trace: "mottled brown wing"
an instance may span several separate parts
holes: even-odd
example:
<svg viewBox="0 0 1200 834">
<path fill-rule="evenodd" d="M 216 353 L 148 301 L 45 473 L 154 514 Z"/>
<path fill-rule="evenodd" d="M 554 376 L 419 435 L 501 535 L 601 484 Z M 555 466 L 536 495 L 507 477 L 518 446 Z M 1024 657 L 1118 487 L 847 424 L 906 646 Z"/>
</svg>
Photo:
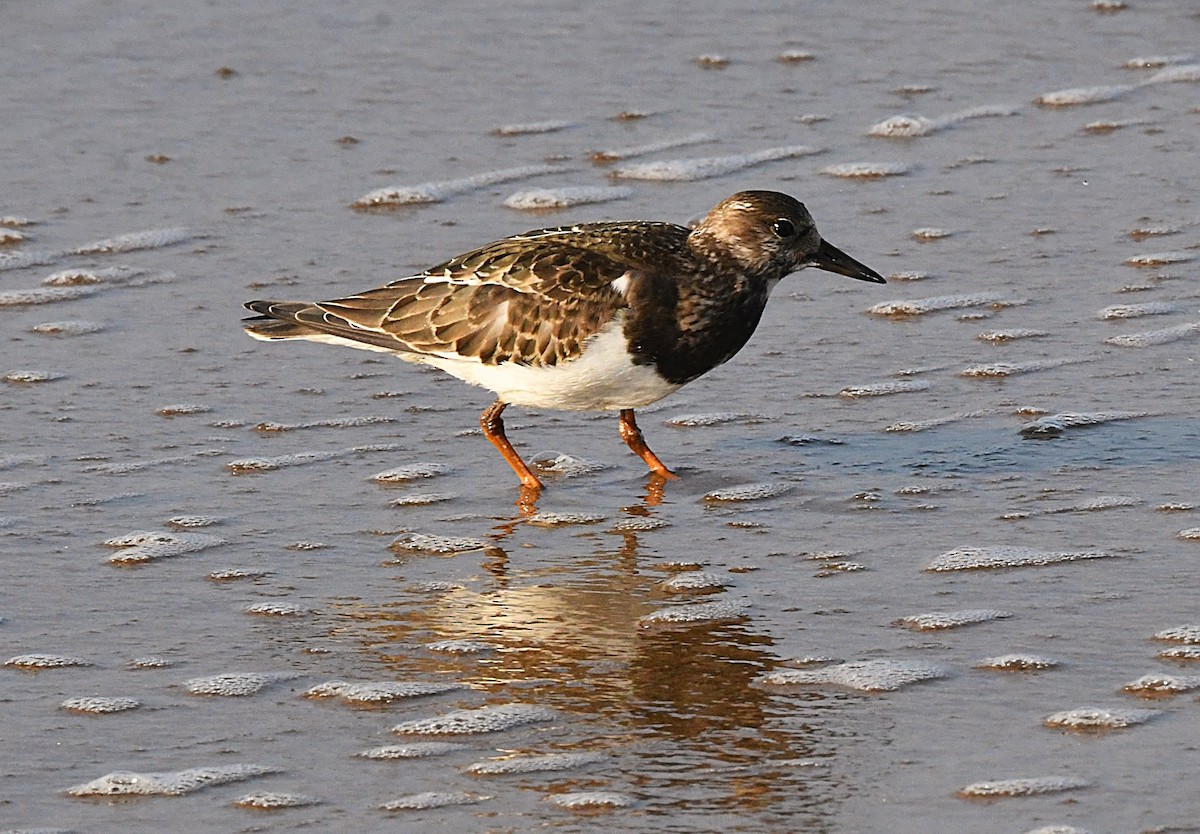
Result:
<svg viewBox="0 0 1200 834">
<path fill-rule="evenodd" d="M 624 295 L 612 283 L 625 276 L 634 281 L 643 268 L 613 253 L 566 245 L 556 236 L 535 241 L 513 237 L 464 255 L 416 276 L 356 295 L 288 311 L 294 321 L 328 334 L 397 350 L 476 359 L 488 365 L 508 361 L 532 365 L 552 365 L 578 357 L 586 340 L 601 330 L 626 304 Z"/>
</svg>

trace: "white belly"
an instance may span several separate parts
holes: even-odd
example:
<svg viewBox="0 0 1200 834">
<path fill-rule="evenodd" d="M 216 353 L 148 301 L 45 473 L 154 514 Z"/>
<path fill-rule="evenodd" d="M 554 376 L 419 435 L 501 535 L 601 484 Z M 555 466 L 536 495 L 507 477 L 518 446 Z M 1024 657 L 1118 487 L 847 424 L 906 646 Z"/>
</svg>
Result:
<svg viewBox="0 0 1200 834">
<path fill-rule="evenodd" d="M 611 410 L 640 407 L 655 402 L 681 387 L 666 381 L 649 365 L 635 365 L 629 357 L 620 316 L 587 343 L 584 353 L 577 359 L 555 366 L 534 367 L 510 363 L 488 365 L 472 360 L 422 354 L 397 354 L 406 360 L 434 366 L 462 380 L 494 391 L 502 402 L 533 407 L 566 410 Z"/>
</svg>

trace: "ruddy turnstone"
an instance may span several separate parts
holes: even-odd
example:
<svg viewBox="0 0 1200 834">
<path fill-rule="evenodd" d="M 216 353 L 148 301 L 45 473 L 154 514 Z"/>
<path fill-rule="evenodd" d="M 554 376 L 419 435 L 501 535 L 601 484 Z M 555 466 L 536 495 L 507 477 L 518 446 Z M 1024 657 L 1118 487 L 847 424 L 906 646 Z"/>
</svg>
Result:
<svg viewBox="0 0 1200 834">
<path fill-rule="evenodd" d="M 635 421 L 634 409 L 653 403 L 733 357 L 754 333 L 772 288 L 786 275 L 810 266 L 869 282 L 885 283 L 881 275 L 821 239 L 805 206 L 786 194 L 768 191 L 743 191 L 720 202 L 692 229 L 666 222 L 603 222 L 536 230 L 493 242 L 415 275 L 352 296 L 324 302 L 251 301 L 244 306 L 261 315 L 243 320 L 248 335 L 261 340 L 304 339 L 390 353 L 410 362 L 432 365 L 464 381 L 495 391 L 497 398 L 481 415 L 482 430 L 529 490 L 543 486 L 507 440 L 501 415 L 509 404 L 568 410 L 618 410 L 620 437 L 660 478 L 675 477 L 647 445 Z"/>
</svg>

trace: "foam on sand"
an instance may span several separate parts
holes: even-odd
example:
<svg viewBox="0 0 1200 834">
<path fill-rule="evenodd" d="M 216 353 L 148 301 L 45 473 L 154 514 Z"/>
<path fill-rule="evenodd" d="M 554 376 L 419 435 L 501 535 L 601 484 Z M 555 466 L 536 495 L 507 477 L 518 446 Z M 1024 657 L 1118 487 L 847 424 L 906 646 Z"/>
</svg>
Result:
<svg viewBox="0 0 1200 834">
<path fill-rule="evenodd" d="M 361 210 L 436 203 L 457 195 L 479 190 L 500 183 L 553 173 L 566 173 L 568 169 L 555 165 L 531 165 L 486 172 L 459 179 L 431 182 L 408 186 L 402 185 L 379 188 L 364 194 L 351 204 L 353 208 Z"/>
<path fill-rule="evenodd" d="M 616 178 L 661 181 L 692 181 L 720 176 L 772 161 L 802 157 L 820 153 L 820 149 L 804 146 L 784 146 L 745 154 L 711 157 L 668 160 L 622 166 L 614 169 L 611 175 Z"/>
</svg>

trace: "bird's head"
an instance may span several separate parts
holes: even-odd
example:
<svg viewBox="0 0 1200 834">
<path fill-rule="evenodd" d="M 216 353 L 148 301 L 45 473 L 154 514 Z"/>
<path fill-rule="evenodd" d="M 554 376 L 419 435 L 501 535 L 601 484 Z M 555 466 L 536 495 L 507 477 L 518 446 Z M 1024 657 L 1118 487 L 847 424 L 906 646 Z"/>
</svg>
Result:
<svg viewBox="0 0 1200 834">
<path fill-rule="evenodd" d="M 886 283 L 879 274 L 822 239 L 804 205 L 788 195 L 770 191 L 743 191 L 725 199 L 710 211 L 689 235 L 689 243 L 695 251 L 714 261 L 733 260 L 742 271 L 775 279 L 809 266 L 870 282 Z"/>
</svg>

